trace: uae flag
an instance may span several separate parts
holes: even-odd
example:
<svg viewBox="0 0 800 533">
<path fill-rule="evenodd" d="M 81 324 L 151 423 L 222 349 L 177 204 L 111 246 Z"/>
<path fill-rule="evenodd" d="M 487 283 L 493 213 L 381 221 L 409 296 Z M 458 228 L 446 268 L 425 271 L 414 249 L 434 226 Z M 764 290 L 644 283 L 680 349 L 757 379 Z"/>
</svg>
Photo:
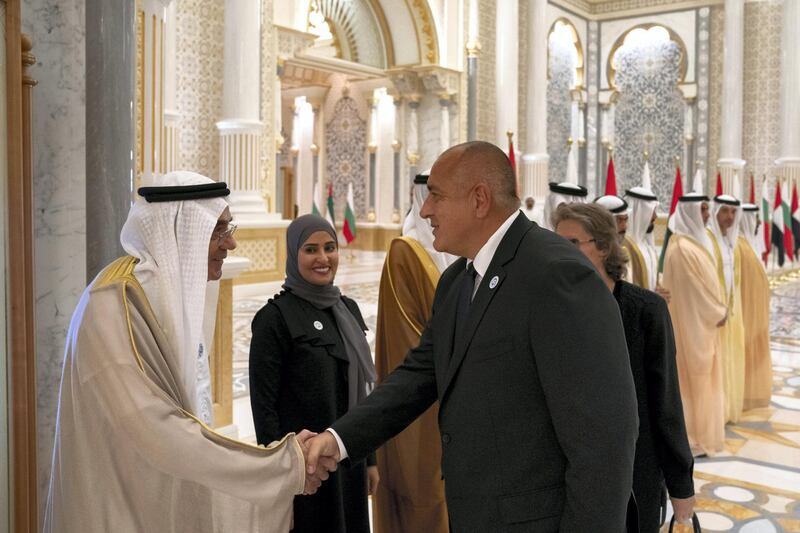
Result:
<svg viewBox="0 0 800 533">
<path fill-rule="evenodd" d="M 761 195 L 762 201 L 762 223 L 764 242 L 764 250 L 762 258 L 763 262 L 767 265 L 768 258 L 771 251 L 771 230 L 770 221 L 771 219 L 768 192 L 768 185 L 765 176 L 762 182 L 762 191 Z"/>
<path fill-rule="evenodd" d="M 607 176 L 605 188 L 605 195 L 612 195 L 616 197 L 617 193 L 616 178 L 612 155 L 609 152 L 609 160 L 607 170 Z"/>
<path fill-rule="evenodd" d="M 755 192 L 754 177 L 752 173 L 750 175 L 750 187 L 748 203 L 755 205 Z"/>
<path fill-rule="evenodd" d="M 718 196 L 723 194 L 723 188 L 722 184 L 721 175 L 719 171 L 718 171 L 716 179 L 716 195 Z"/>
<path fill-rule="evenodd" d="M 775 198 L 772 215 L 772 229 L 771 242 L 777 251 L 778 255 L 778 265 L 783 266 L 785 259 L 784 221 L 781 192 L 780 180 L 776 180 L 776 187 Z"/>
<path fill-rule="evenodd" d="M 789 182 L 787 181 L 785 185 L 785 193 L 782 199 L 781 209 L 783 214 L 783 219 L 784 225 L 783 229 L 784 245 L 786 255 L 792 262 L 794 259 L 794 242 L 792 224 L 792 214 L 790 206 L 790 191 Z"/>
<path fill-rule="evenodd" d="M 334 214 L 334 207 L 333 190 L 332 183 L 329 183 L 327 200 L 326 219 L 336 231 L 336 228 Z"/>
<path fill-rule="evenodd" d="M 680 197 L 683 196 L 682 183 L 682 179 L 679 166 L 676 166 L 676 173 L 671 202 L 668 221 L 658 265 L 658 272 L 663 274 L 665 256 L 669 240 L 672 234 L 670 221 L 676 209 Z"/>
<path fill-rule="evenodd" d="M 798 252 L 800 252 L 800 206 L 798 202 L 797 184 L 795 183 L 793 187 L 791 210 L 792 213 L 791 222 L 792 231 L 794 239 L 794 254 L 796 261 L 798 258 Z"/>
<path fill-rule="evenodd" d="M 345 217 L 343 225 L 343 234 L 348 245 L 356 238 L 357 231 L 356 228 L 356 220 L 353 208 L 354 204 L 352 186 L 352 182 L 348 183 L 347 200 L 345 211 Z"/>
</svg>

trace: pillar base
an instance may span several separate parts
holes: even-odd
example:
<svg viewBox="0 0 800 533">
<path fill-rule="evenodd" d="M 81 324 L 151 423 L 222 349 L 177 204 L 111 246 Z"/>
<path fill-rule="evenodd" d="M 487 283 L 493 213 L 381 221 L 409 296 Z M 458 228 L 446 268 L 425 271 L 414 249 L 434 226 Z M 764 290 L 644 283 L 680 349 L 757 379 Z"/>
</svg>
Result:
<svg viewBox="0 0 800 533">
<path fill-rule="evenodd" d="M 718 160 L 719 170 L 722 182 L 723 194 L 734 195 L 733 185 L 734 177 L 738 175 L 739 181 L 739 197 L 743 194 L 742 174 L 747 161 L 739 159 L 726 158 Z M 709 184 L 715 184 L 715 181 L 709 180 Z"/>
<path fill-rule="evenodd" d="M 800 184 L 800 157 L 782 157 L 777 160 L 776 163 L 781 170 L 782 176 L 794 184 Z"/>
<path fill-rule="evenodd" d="M 537 204 L 543 202 L 547 195 L 549 190 L 548 185 L 548 172 L 549 156 L 546 154 L 525 154 L 522 158 L 522 170 L 521 189 L 520 193 L 522 199 L 531 196 L 535 198 Z"/>
</svg>

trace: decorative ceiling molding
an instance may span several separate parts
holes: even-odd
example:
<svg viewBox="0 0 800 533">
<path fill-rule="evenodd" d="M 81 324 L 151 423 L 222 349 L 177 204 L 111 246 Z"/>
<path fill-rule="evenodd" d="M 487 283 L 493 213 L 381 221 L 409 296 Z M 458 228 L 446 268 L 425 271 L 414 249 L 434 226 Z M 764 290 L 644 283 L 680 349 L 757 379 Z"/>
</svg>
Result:
<svg viewBox="0 0 800 533">
<path fill-rule="evenodd" d="M 409 11 L 412 13 L 419 44 L 421 64 L 426 65 L 438 64 L 439 60 L 439 52 L 438 39 L 432 12 L 427 0 L 405 0 L 409 7 Z"/>
<path fill-rule="evenodd" d="M 562 8 L 586 19 L 599 21 L 654 14 L 706 7 L 723 4 L 725 0 L 547 0 L 552 4 Z M 748 2 L 757 0 L 744 0 Z"/>
</svg>

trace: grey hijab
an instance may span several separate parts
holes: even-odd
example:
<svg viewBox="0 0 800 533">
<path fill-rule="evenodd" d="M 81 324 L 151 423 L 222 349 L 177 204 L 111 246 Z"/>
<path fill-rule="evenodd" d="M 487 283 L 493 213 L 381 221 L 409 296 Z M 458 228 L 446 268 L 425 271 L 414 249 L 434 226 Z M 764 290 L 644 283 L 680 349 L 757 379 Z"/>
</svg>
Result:
<svg viewBox="0 0 800 533">
<path fill-rule="evenodd" d="M 298 261 L 299 250 L 312 234 L 319 231 L 326 231 L 338 243 L 336 232 L 327 221 L 318 215 L 308 214 L 297 218 L 287 228 L 287 248 L 286 277 L 283 288 L 293 293 L 319 309 L 332 309 L 350 363 L 348 367 L 348 406 L 352 407 L 366 396 L 373 388 L 377 377 L 375 368 L 365 334 L 360 325 L 342 299 L 340 290 L 333 283 L 322 286 L 313 284 L 305 280 L 299 272 Z"/>
</svg>

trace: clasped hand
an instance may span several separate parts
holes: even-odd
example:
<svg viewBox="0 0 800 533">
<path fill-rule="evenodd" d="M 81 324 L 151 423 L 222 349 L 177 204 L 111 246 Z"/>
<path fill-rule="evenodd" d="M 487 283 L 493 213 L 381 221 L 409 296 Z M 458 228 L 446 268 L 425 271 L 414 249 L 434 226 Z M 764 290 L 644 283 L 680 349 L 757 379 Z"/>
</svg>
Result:
<svg viewBox="0 0 800 533">
<path fill-rule="evenodd" d="M 339 453 L 338 446 L 333 435 L 328 432 L 318 434 L 304 429 L 296 437 L 304 454 L 306 473 L 305 480 L 304 495 L 314 494 L 321 485 L 322 481 L 327 480 L 331 472 L 336 471 L 339 460 Z M 332 443 L 332 451 L 328 438 Z"/>
</svg>

